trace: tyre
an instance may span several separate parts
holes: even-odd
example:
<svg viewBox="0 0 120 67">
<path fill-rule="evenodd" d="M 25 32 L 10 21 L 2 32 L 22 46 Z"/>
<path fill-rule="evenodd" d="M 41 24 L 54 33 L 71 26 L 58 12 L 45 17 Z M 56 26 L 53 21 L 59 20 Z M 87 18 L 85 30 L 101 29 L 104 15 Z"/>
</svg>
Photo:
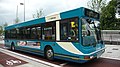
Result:
<svg viewBox="0 0 120 67">
<path fill-rule="evenodd" d="M 45 53 L 45 57 L 49 60 L 53 60 L 54 58 L 54 53 L 52 48 L 51 47 L 47 47 L 49 48 L 46 48 Z"/>
</svg>

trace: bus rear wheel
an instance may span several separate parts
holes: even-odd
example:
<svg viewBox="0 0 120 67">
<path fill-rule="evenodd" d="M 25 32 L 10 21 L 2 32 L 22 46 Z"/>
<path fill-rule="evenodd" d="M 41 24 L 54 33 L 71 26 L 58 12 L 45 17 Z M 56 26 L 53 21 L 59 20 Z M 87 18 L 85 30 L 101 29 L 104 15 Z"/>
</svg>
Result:
<svg viewBox="0 0 120 67">
<path fill-rule="evenodd" d="M 11 46 L 11 50 L 14 51 L 15 51 L 15 47 L 13 43 Z"/>
<path fill-rule="evenodd" d="M 45 51 L 45 57 L 50 60 L 53 60 L 54 58 L 54 53 L 52 48 L 51 47 L 47 47 Z"/>
</svg>

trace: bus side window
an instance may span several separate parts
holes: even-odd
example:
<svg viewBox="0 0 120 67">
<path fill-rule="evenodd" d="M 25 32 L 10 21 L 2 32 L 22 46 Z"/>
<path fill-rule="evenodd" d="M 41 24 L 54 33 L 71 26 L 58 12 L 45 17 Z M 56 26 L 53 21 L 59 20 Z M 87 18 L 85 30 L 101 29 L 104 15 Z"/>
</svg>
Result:
<svg viewBox="0 0 120 67">
<path fill-rule="evenodd" d="M 37 39 L 41 39 L 41 27 L 39 26 L 37 27 L 36 28 L 37 32 L 36 36 L 37 34 Z"/>
<path fill-rule="evenodd" d="M 26 29 L 27 31 L 27 37 L 25 38 L 30 39 L 30 30 L 32 29 L 28 28 Z"/>
<path fill-rule="evenodd" d="M 32 28 L 31 29 L 31 39 L 36 39 L 37 35 L 36 34 L 36 28 L 34 27 Z"/>
<path fill-rule="evenodd" d="M 45 40 L 55 40 L 55 22 L 49 22 L 44 24 L 43 23 L 42 32 L 42 39 Z"/>
<path fill-rule="evenodd" d="M 68 18 L 70 19 L 65 19 L 60 21 L 60 40 L 65 41 L 78 41 L 78 18 Z"/>
<path fill-rule="evenodd" d="M 68 23 L 61 23 L 60 26 L 60 40 L 68 40 Z"/>
</svg>

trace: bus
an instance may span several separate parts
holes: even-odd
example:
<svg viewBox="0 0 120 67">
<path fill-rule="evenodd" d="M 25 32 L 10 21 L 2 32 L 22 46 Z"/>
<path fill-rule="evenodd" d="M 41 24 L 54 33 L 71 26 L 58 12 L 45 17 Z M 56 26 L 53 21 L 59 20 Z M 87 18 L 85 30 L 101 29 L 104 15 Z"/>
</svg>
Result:
<svg viewBox="0 0 120 67">
<path fill-rule="evenodd" d="M 105 47 L 101 34 L 99 18 L 100 20 L 100 14 L 92 10 L 82 7 L 59 13 L 52 14 L 41 18 L 32 20 L 9 26 L 5 27 L 5 37 L 4 42 L 5 40 L 5 46 L 12 50 L 12 51 L 17 50 L 31 53 L 43 56 L 49 60 L 58 59 L 81 63 L 84 63 L 90 60 L 99 58 L 104 52 L 105 51 Z"/>
</svg>

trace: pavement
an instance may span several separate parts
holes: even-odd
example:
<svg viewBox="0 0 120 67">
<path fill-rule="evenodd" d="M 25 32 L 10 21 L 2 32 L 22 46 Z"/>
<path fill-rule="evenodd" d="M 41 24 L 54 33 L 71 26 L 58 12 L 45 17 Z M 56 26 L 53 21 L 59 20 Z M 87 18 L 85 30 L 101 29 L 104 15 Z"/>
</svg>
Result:
<svg viewBox="0 0 120 67">
<path fill-rule="evenodd" d="M 109 44 L 105 45 L 106 48 L 104 53 L 103 53 L 101 57 L 103 58 L 107 58 L 112 59 L 120 60 L 120 45 L 107 45 Z"/>
<path fill-rule="evenodd" d="M 58 65 L 44 61 L 37 59 L 35 59 L 35 58 L 24 55 L 11 51 L 7 50 L 3 48 L 0 48 L 0 67 L 14 67 L 12 66 L 17 67 L 60 67 L 60 65 Z M 111 59 L 120 60 L 120 45 L 111 45 L 107 44 L 106 46 L 105 44 L 106 49 L 104 53 L 104 55 L 103 53 L 101 57 L 103 58 L 107 58 Z M 2 41 L 0 41 L 0 46 L 4 47 L 3 46 L 4 42 Z M 8 57 L 5 57 L 6 56 Z"/>
</svg>

